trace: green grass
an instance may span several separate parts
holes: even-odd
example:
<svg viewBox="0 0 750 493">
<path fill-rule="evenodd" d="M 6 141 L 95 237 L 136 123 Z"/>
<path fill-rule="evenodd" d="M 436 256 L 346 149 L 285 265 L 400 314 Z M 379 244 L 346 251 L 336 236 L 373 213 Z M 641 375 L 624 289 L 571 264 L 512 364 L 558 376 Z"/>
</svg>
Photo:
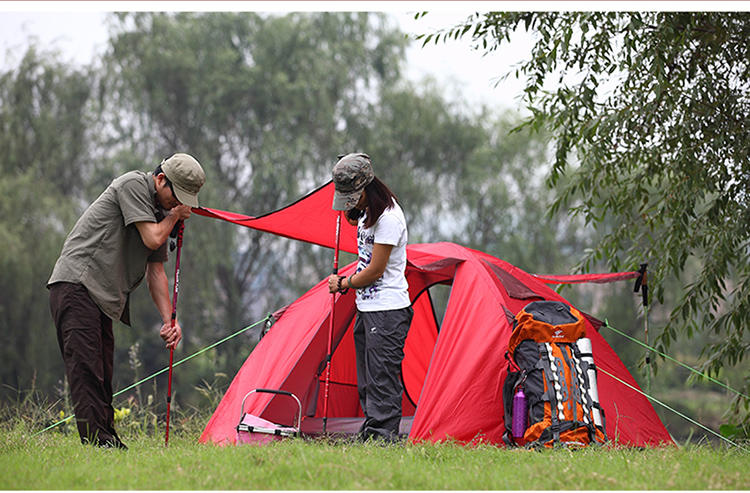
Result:
<svg viewBox="0 0 750 493">
<path fill-rule="evenodd" d="M 735 490 L 750 489 L 750 453 L 707 446 L 669 447 L 653 449 L 605 448 L 570 451 L 566 449 L 546 451 L 509 450 L 490 446 L 464 447 L 453 444 L 435 444 L 384 446 L 338 442 L 290 440 L 266 446 L 217 447 L 198 444 L 196 431 L 175 430 L 166 449 L 162 434 L 139 434 L 123 438 L 130 447 L 128 451 L 102 449 L 81 445 L 76 435 L 50 431 L 35 436 L 21 425 L 4 426 L 0 433 L 0 490 L 64 489 L 215 490 L 329 490 L 391 489 L 402 490 L 511 490 L 572 489 L 595 490 Z"/>
</svg>

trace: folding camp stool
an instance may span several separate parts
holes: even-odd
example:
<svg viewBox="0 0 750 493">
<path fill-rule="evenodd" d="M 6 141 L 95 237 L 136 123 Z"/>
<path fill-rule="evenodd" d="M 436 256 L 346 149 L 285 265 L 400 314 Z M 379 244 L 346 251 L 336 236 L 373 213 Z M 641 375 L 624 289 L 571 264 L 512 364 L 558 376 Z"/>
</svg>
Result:
<svg viewBox="0 0 750 493">
<path fill-rule="evenodd" d="M 288 437 L 295 437 L 300 435 L 301 413 L 301 402 L 295 395 L 289 392 L 281 390 L 259 388 L 250 391 L 244 396 L 241 404 L 240 417 L 240 421 L 236 428 L 237 432 L 237 444 L 255 444 L 259 445 L 281 440 Z M 254 415 L 244 412 L 246 398 L 254 393 L 268 393 L 292 397 L 296 402 L 298 410 L 296 414 L 296 426 L 290 426 L 278 425 L 272 422 Z"/>
</svg>

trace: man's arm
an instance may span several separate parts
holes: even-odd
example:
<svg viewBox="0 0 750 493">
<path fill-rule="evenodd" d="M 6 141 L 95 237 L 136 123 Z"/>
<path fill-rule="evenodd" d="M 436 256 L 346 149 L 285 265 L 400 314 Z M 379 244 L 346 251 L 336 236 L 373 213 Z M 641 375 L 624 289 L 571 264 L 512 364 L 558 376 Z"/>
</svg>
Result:
<svg viewBox="0 0 750 493">
<path fill-rule="evenodd" d="M 174 327 L 171 326 L 172 303 L 169 293 L 169 284 L 164 267 L 164 264 L 160 262 L 148 262 L 146 269 L 146 279 L 151 296 L 162 318 L 163 324 L 160 330 L 160 335 L 167 344 L 167 348 L 174 349 L 182 338 L 182 332 L 179 324 L 176 319 Z"/>
<path fill-rule="evenodd" d="M 168 214 L 159 222 L 149 222 L 143 221 L 135 223 L 145 246 L 151 250 L 156 250 L 167 241 L 168 236 L 178 221 L 186 219 L 191 215 L 191 207 L 184 205 L 178 205 L 168 211 Z"/>
</svg>

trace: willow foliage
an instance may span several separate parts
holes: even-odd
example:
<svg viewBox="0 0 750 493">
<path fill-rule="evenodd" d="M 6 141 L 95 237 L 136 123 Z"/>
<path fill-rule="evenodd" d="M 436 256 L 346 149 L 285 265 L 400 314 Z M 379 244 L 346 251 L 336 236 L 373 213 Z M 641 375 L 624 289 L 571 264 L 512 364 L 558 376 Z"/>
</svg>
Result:
<svg viewBox="0 0 750 493">
<path fill-rule="evenodd" d="M 552 210 L 568 207 L 593 225 L 603 225 L 608 217 L 616 223 L 579 264 L 584 269 L 597 260 L 606 259 L 614 269 L 633 268 L 647 258 L 660 302 L 665 294 L 658 281 L 681 275 L 685 292 L 671 313 L 658 341 L 663 349 L 679 337 L 706 331 L 714 341 L 704 346 L 705 369 L 717 373 L 748 358 L 750 342 L 746 329 L 750 323 L 750 159 L 750 47 L 750 14 L 721 12 L 542 12 L 508 13 L 495 12 L 471 15 L 464 23 L 442 32 L 422 36 L 424 43 L 470 36 L 479 50 L 492 51 L 510 40 L 513 33 L 522 29 L 535 35 L 530 55 L 516 68 L 516 75 L 525 78 L 523 101 L 532 114 L 526 123 L 534 128 L 548 127 L 555 137 L 555 161 L 548 181 L 558 191 Z M 736 408 L 749 409 L 748 399 L 738 399 Z M 697 264 L 696 275 L 686 275 L 688 265 Z M 750 387 L 750 377 L 745 376 L 745 395 Z"/>
</svg>

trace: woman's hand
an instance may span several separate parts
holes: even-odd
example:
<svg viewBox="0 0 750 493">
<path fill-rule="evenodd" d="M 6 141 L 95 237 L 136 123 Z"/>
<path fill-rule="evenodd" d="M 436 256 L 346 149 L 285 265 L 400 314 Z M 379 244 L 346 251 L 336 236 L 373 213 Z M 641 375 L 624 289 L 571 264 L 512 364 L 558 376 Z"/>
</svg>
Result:
<svg viewBox="0 0 750 493">
<path fill-rule="evenodd" d="M 340 276 L 339 276 L 335 274 L 331 274 L 328 279 L 328 285 L 330 294 L 331 293 L 335 293 L 339 291 L 338 287 L 339 283 Z"/>
</svg>

